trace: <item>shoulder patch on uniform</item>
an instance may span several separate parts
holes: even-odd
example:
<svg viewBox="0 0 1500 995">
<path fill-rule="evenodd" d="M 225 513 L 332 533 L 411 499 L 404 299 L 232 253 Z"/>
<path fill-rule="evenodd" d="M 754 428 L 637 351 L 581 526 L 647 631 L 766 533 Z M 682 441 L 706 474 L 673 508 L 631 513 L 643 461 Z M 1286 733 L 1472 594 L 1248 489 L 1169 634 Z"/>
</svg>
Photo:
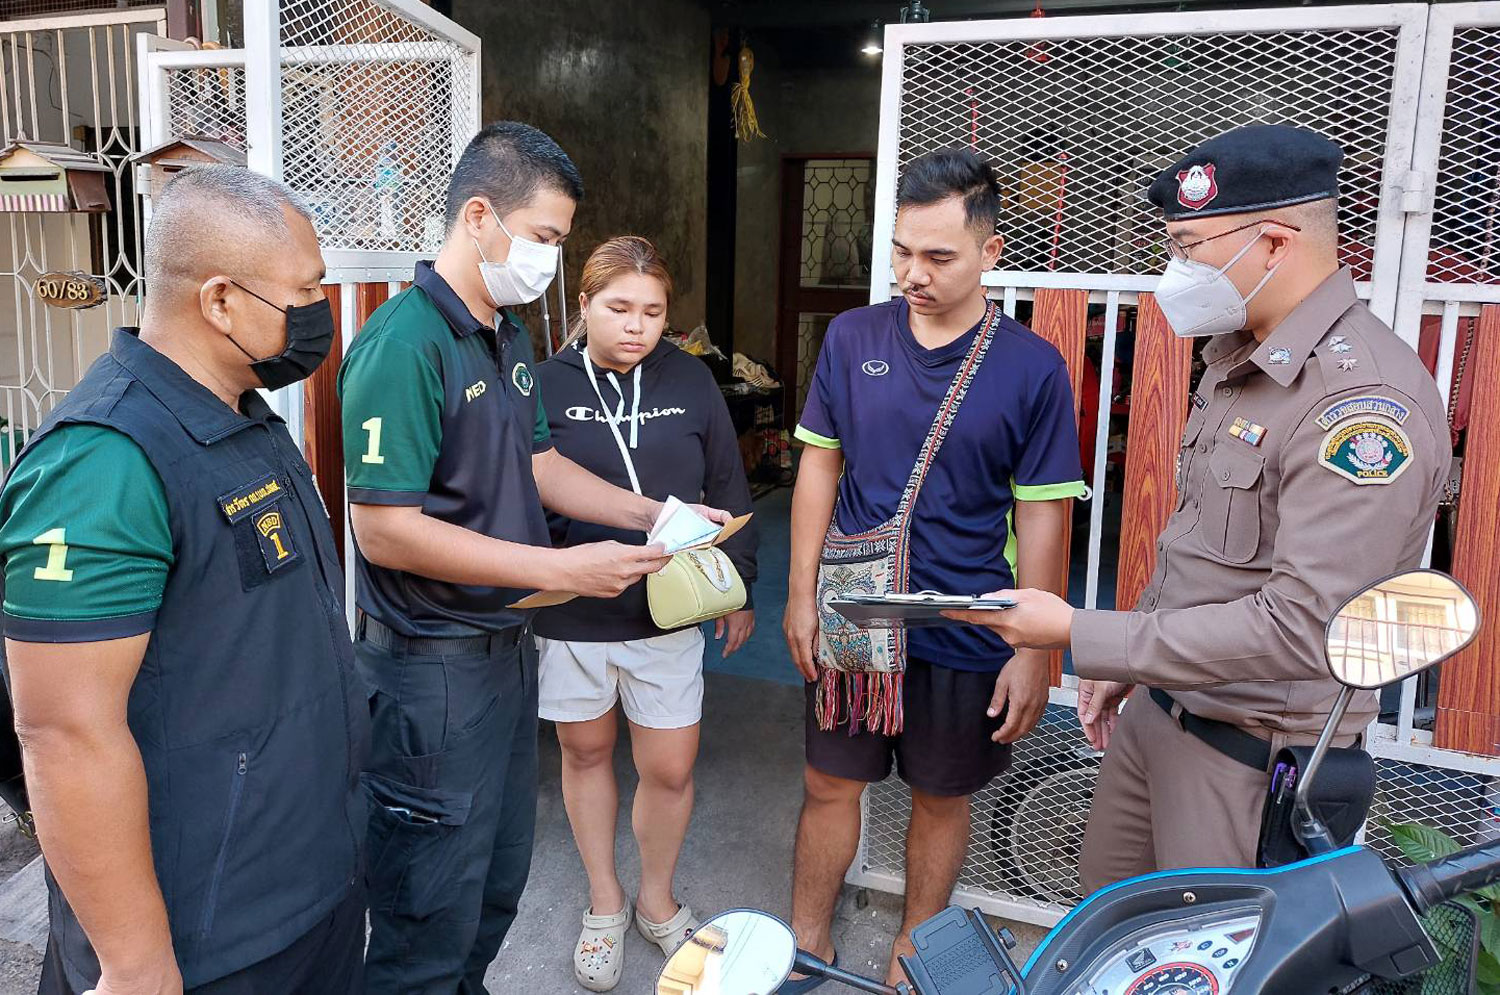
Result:
<svg viewBox="0 0 1500 995">
<path fill-rule="evenodd" d="M 1390 398 L 1377 395 L 1367 395 L 1343 400 L 1328 406 L 1316 419 L 1318 426 L 1326 430 L 1346 418 L 1364 414 L 1374 414 L 1392 420 L 1399 426 L 1404 424 L 1410 413 L 1407 407 Z"/>
<path fill-rule="evenodd" d="M 1410 440 L 1398 424 L 1376 414 L 1347 420 L 1336 425 L 1325 435 L 1320 448 L 1318 461 L 1321 465 L 1359 485 L 1381 485 L 1393 482 L 1405 469 L 1413 456 Z"/>
<path fill-rule="evenodd" d="M 513 367 L 512 376 L 513 382 L 522 395 L 527 397 L 531 395 L 534 381 L 531 373 L 525 362 L 519 362 Z"/>
</svg>

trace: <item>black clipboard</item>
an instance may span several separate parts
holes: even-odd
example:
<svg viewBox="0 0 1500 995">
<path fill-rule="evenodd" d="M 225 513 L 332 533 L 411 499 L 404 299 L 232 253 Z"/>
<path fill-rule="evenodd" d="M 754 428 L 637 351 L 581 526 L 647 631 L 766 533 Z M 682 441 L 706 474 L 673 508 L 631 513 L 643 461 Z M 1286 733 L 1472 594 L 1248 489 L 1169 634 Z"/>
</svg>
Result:
<svg viewBox="0 0 1500 995">
<path fill-rule="evenodd" d="M 880 629 L 967 625 L 972 624 L 944 617 L 943 611 L 1002 611 L 1016 606 L 1011 599 L 996 599 L 962 595 L 947 595 L 934 592 L 920 592 L 912 594 L 890 594 L 882 595 L 852 594 L 834 597 L 827 602 L 828 606 L 860 628 Z"/>
</svg>

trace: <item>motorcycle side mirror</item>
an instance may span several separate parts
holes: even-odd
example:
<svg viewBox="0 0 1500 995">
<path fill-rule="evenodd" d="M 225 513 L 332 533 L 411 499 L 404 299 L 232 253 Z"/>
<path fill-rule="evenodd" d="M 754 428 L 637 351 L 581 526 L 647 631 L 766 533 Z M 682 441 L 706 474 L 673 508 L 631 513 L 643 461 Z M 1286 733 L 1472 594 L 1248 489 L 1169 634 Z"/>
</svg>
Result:
<svg viewBox="0 0 1500 995">
<path fill-rule="evenodd" d="M 1474 639 L 1479 627 L 1479 608 L 1473 596 L 1454 578 L 1436 570 L 1424 569 L 1403 572 L 1379 581 L 1350 598 L 1329 621 L 1325 638 L 1325 653 L 1330 673 L 1348 688 L 1372 690 L 1394 684 L 1423 671 L 1458 653 Z"/>
<path fill-rule="evenodd" d="M 795 934 L 788 925 L 775 916 L 755 910 L 741 909 L 719 914 L 701 924 L 663 966 L 656 985 L 656 995 L 769 995 L 777 990 L 792 972 L 797 947 Z"/>
<path fill-rule="evenodd" d="M 1475 639 L 1480 623 L 1479 606 L 1468 590 L 1452 577 L 1430 568 L 1400 572 L 1373 584 L 1348 599 L 1329 621 L 1325 633 L 1325 656 L 1330 673 L 1344 685 L 1305 768 L 1298 777 L 1292 818 L 1294 834 L 1310 854 L 1317 855 L 1334 850 L 1332 835 L 1311 807 L 1313 784 L 1356 690 L 1375 690 L 1394 684 L 1432 667 L 1461 651 Z"/>
</svg>

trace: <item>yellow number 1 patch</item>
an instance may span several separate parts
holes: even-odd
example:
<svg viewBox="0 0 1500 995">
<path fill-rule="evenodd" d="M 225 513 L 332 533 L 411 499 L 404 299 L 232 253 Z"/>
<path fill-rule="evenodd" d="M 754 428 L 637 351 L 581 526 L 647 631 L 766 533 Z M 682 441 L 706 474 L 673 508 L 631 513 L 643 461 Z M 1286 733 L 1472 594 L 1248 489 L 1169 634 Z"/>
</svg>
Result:
<svg viewBox="0 0 1500 995">
<path fill-rule="evenodd" d="M 273 573 L 297 560 L 299 555 L 293 541 L 288 523 L 284 519 L 274 504 L 270 509 L 254 517 L 253 522 L 256 535 L 268 572 Z"/>
<path fill-rule="evenodd" d="M 49 546 L 47 565 L 35 569 L 33 577 L 37 580 L 67 582 L 73 580 L 73 570 L 66 568 L 66 561 L 69 549 L 65 542 L 65 528 L 54 528 L 33 539 L 33 545 Z"/>
</svg>

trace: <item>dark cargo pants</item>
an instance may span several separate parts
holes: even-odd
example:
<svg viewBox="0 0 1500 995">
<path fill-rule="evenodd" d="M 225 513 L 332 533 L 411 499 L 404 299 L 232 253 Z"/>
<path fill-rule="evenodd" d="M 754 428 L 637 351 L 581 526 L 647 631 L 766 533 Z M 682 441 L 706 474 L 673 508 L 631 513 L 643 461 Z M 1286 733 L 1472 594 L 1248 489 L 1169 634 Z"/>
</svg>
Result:
<svg viewBox="0 0 1500 995">
<path fill-rule="evenodd" d="M 380 647 L 361 637 L 355 644 L 357 664 L 369 688 L 373 730 L 372 751 L 361 779 L 372 803 L 367 856 L 371 932 L 366 963 L 366 986 L 370 995 L 428 993 L 484 994 L 483 977 L 514 919 L 530 869 L 537 795 L 537 655 L 530 631 L 517 628 L 491 637 L 489 649 L 457 655 L 425 655 Z"/>
</svg>

